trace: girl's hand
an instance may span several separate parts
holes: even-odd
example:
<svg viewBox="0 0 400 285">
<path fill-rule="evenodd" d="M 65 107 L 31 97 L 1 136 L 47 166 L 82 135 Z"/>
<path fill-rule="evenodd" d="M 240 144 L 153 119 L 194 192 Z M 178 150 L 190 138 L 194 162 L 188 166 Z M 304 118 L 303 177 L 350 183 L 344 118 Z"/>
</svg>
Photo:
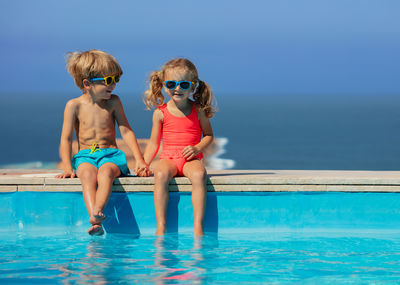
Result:
<svg viewBox="0 0 400 285">
<path fill-rule="evenodd" d="M 143 169 L 143 170 L 136 172 L 136 175 L 140 177 L 147 177 L 153 174 L 153 172 L 151 170 L 147 169 Z"/>
<path fill-rule="evenodd" d="M 76 173 L 75 175 L 74 171 L 65 171 L 64 173 L 56 175 L 55 178 L 76 178 Z"/>
<path fill-rule="evenodd" d="M 154 173 L 149 169 L 141 169 L 143 170 L 138 170 L 136 173 L 137 176 L 142 177 L 148 177 Z"/>
<path fill-rule="evenodd" d="M 137 161 L 136 164 L 136 166 L 134 170 L 138 177 L 139 176 L 149 176 L 150 174 L 150 172 L 148 164 L 143 161 Z"/>
<path fill-rule="evenodd" d="M 186 146 L 182 151 L 182 153 L 183 157 L 187 160 L 191 160 L 192 159 L 200 153 L 200 151 L 197 147 L 189 145 L 190 146 Z"/>
</svg>

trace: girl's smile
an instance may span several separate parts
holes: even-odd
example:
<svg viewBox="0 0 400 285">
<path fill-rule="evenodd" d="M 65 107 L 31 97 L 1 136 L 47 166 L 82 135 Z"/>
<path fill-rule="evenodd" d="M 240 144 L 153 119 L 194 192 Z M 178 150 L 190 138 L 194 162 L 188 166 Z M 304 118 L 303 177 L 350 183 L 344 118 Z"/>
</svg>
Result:
<svg viewBox="0 0 400 285">
<path fill-rule="evenodd" d="M 193 86 L 189 86 L 191 87 L 187 89 L 182 89 L 180 84 L 176 84 L 173 88 L 168 88 L 164 83 L 164 91 L 169 95 L 172 100 L 176 101 L 176 103 L 180 103 L 184 101 L 188 100 L 190 95 L 193 90 Z M 165 73 L 164 82 L 173 81 L 177 83 L 184 81 L 186 81 L 191 82 L 192 80 L 191 76 L 185 70 L 177 69 L 170 69 L 172 70 L 167 70 Z"/>
</svg>

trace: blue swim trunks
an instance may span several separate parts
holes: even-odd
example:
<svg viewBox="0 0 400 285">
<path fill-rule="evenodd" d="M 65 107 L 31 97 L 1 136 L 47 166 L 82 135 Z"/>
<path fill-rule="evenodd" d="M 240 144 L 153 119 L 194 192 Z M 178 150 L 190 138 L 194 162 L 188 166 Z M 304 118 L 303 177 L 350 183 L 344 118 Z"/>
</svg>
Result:
<svg viewBox="0 0 400 285">
<path fill-rule="evenodd" d="M 118 166 L 121 172 L 121 176 L 127 176 L 130 172 L 127 163 L 125 154 L 121 150 L 113 148 L 98 148 L 93 151 L 90 149 L 84 149 L 80 151 L 73 157 L 71 161 L 74 171 L 76 171 L 80 164 L 85 162 L 94 165 L 98 169 L 105 163 L 111 162 Z"/>
</svg>

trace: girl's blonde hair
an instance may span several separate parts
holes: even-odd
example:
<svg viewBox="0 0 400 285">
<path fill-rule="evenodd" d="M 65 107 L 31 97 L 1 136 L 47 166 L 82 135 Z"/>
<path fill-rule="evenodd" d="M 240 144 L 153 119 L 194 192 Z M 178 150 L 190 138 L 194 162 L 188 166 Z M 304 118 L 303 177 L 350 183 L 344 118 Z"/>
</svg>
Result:
<svg viewBox="0 0 400 285">
<path fill-rule="evenodd" d="M 92 49 L 84 52 L 69 52 L 66 59 L 68 72 L 70 73 L 74 80 L 76 85 L 81 89 L 83 88 L 83 80 L 86 79 L 104 77 L 110 75 L 122 75 L 123 73 L 121 68 L 119 64 L 115 58 L 111 55 L 103 51 L 99 50 Z"/>
<path fill-rule="evenodd" d="M 195 83 L 196 88 L 193 96 L 197 109 L 201 111 L 203 110 L 208 118 L 212 118 L 216 110 L 216 108 L 212 106 L 214 98 L 210 86 L 205 82 L 199 79 L 197 70 L 194 64 L 190 60 L 183 58 L 177 58 L 169 61 L 162 67 L 160 71 L 155 71 L 150 74 L 149 89 L 144 92 L 143 99 L 147 109 L 163 105 L 165 99 L 162 91 L 166 70 L 177 69 L 182 70 L 188 74 L 190 78 L 189 80 Z"/>
</svg>

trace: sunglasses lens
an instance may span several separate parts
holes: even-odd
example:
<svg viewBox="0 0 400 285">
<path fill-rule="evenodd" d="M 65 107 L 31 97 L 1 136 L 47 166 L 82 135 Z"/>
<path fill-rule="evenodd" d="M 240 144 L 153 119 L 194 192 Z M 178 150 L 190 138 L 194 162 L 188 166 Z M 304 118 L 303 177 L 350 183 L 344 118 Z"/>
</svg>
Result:
<svg viewBox="0 0 400 285">
<path fill-rule="evenodd" d="M 172 89 L 176 87 L 176 82 L 174 81 L 166 81 L 165 84 L 168 89 Z"/>
<path fill-rule="evenodd" d="M 107 86 L 112 84 L 113 79 L 111 78 L 113 77 L 106 77 L 104 78 L 105 82 L 105 83 Z"/>
<path fill-rule="evenodd" d="M 185 90 L 189 89 L 191 85 L 191 82 L 187 81 L 184 81 L 180 82 L 180 87 Z"/>
<path fill-rule="evenodd" d="M 118 75 L 116 75 L 114 79 L 116 84 L 117 83 L 120 81 L 120 76 Z"/>
</svg>

